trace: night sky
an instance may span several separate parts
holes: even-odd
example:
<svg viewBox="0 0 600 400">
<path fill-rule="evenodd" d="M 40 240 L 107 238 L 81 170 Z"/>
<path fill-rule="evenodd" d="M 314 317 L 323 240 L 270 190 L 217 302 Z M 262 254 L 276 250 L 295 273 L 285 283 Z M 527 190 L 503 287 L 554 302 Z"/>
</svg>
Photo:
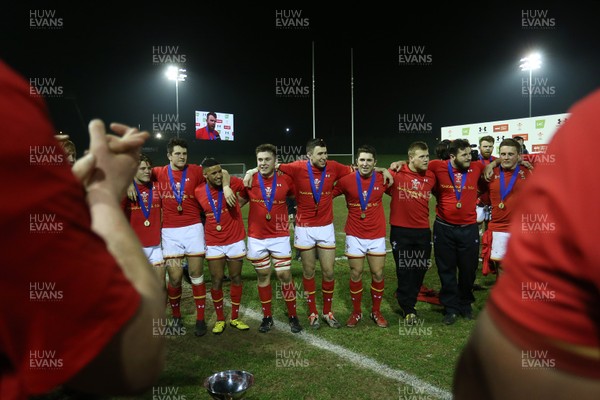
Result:
<svg viewBox="0 0 600 400">
<path fill-rule="evenodd" d="M 486 5 L 470 8 L 450 2 L 442 6 L 416 5 L 397 11 L 372 3 L 358 9 L 216 5 L 166 7 L 116 8 L 81 3 L 77 8 L 38 4 L 23 4 L 2 12 L 0 57 L 24 76 L 55 91 L 46 99 L 55 128 L 70 134 L 80 150 L 87 147 L 87 122 L 94 117 L 136 125 L 151 132 L 155 118 L 175 117 L 175 84 L 163 75 L 170 58 L 187 70 L 188 79 L 179 85 L 179 119 L 185 129 L 179 134 L 190 142 L 191 161 L 198 162 L 205 156 L 214 156 L 225 162 L 253 160 L 254 146 L 269 141 L 285 152 L 304 153 L 303 145 L 313 136 L 312 69 L 312 49 L 314 43 L 315 113 L 316 136 L 326 139 L 330 153 L 350 153 L 352 127 L 355 134 L 355 147 L 364 143 L 373 144 L 381 154 L 404 154 L 409 143 L 420 139 L 435 147 L 443 126 L 528 117 L 528 96 L 522 93 L 528 74 L 519 70 L 519 60 L 533 49 L 542 52 L 543 68 L 534 72 L 533 83 L 549 93 L 532 97 L 532 116 L 567 112 L 571 104 L 600 86 L 600 24 L 595 20 L 600 13 L 600 1 L 557 3 L 550 2 Z M 235 114 L 235 142 L 199 142 L 194 139 L 194 110 L 210 110 Z M 166 139 L 148 141 L 146 149 L 159 165 L 165 162 Z M 414 131 L 401 130 L 399 122 L 419 122 Z"/>
</svg>

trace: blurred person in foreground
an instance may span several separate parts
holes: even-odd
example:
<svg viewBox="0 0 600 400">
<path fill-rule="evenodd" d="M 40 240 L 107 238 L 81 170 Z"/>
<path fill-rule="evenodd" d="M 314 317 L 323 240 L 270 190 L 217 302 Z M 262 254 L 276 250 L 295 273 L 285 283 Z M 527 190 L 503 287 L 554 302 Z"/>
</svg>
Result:
<svg viewBox="0 0 600 400">
<path fill-rule="evenodd" d="M 0 313 L 3 323 L 0 328 L 0 399 L 20 399 L 47 393 L 60 386 L 84 393 L 107 395 L 141 393 L 155 382 L 164 365 L 164 340 L 153 335 L 152 325 L 155 320 L 164 317 L 164 304 L 161 300 L 159 285 L 139 242 L 120 208 L 120 201 L 137 168 L 140 149 L 149 134 L 120 124 L 112 124 L 111 129 L 121 137 L 107 134 L 102 120 L 92 120 L 89 125 L 90 151 L 71 168 L 64 158 L 60 163 L 46 162 L 43 153 L 54 154 L 61 148 L 54 134 L 45 103 L 38 98 L 30 96 L 28 82 L 0 61 L 0 115 L 10 138 L 2 147 L 0 177 L 14 189 L 3 191 L 2 231 L 7 233 L 2 248 L 6 266 L 0 287 L 3 297 Z"/>
<path fill-rule="evenodd" d="M 503 273 L 496 284 L 460 358 L 455 372 L 453 390 L 455 399 L 600 399 L 600 247 L 591 228 L 600 222 L 600 208 L 589 206 L 589 199 L 600 197 L 600 187 L 592 183 L 596 169 L 593 158 L 581 156 L 581 149 L 573 144 L 594 141 L 600 122 L 600 91 L 596 91 L 572 107 L 571 118 L 556 132 L 546 153 L 552 156 L 543 164 L 536 164 L 536 170 L 520 194 L 520 200 L 515 206 L 509 229 L 511 235 L 503 262 Z"/>
</svg>

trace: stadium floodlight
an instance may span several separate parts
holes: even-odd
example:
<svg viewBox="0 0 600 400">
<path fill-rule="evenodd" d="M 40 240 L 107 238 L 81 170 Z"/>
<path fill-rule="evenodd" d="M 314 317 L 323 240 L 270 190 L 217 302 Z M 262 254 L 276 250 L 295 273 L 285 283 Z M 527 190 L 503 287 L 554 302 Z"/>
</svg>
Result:
<svg viewBox="0 0 600 400">
<path fill-rule="evenodd" d="M 181 81 L 185 81 L 186 76 L 187 77 L 185 69 L 182 69 L 177 66 L 169 66 L 165 74 L 169 80 L 175 80 L 176 96 L 176 104 L 177 126 L 177 138 L 179 138 L 179 110 L 178 87 L 178 83 Z"/>
<path fill-rule="evenodd" d="M 533 53 L 528 56 L 521 59 L 520 62 L 521 62 L 520 69 L 523 71 L 529 71 L 529 80 L 528 84 L 529 100 L 529 117 L 531 117 L 531 112 L 532 90 L 532 71 L 541 67 L 541 55 L 538 53 Z"/>
</svg>

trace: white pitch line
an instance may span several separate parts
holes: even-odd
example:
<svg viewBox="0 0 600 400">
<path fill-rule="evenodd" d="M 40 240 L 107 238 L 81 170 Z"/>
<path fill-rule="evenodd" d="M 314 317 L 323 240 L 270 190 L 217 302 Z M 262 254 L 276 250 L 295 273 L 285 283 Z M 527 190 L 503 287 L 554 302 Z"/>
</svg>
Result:
<svg viewBox="0 0 600 400">
<path fill-rule="evenodd" d="M 428 383 L 413 375 L 401 370 L 394 369 L 371 358 L 352 351 L 321 338 L 304 330 L 300 333 L 293 334 L 290 330 L 289 325 L 279 321 L 274 318 L 274 325 L 280 331 L 291 335 L 304 341 L 313 346 L 333 353 L 339 357 L 345 359 L 362 368 L 370 370 L 382 376 L 411 386 L 438 398 L 443 399 L 452 399 L 452 394 L 449 392 Z M 263 317 L 260 313 L 241 305 L 241 311 L 247 316 L 255 320 L 261 321 Z"/>
</svg>

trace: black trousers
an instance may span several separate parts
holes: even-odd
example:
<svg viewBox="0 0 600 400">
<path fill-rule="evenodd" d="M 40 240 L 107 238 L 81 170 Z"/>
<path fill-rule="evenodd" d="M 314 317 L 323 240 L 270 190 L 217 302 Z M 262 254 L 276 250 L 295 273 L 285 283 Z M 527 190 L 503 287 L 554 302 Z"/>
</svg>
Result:
<svg viewBox="0 0 600 400">
<path fill-rule="evenodd" d="M 439 277 L 441 282 L 440 301 L 444 307 L 446 313 L 466 314 L 471 312 L 471 305 L 475 300 L 473 293 L 473 285 L 475 280 L 478 263 L 480 238 L 477 224 L 459 226 L 449 224 L 437 218 L 434 224 L 434 244 L 435 258 Z"/>
<path fill-rule="evenodd" d="M 425 275 L 431 264 L 431 253 L 432 249 L 431 236 L 431 230 L 428 228 L 407 228 L 395 226 L 391 226 L 390 235 L 390 241 L 396 266 L 396 271 L 398 286 L 396 293 L 397 300 L 405 315 L 409 313 L 416 313 L 415 308 L 417 297 Z"/>
</svg>

